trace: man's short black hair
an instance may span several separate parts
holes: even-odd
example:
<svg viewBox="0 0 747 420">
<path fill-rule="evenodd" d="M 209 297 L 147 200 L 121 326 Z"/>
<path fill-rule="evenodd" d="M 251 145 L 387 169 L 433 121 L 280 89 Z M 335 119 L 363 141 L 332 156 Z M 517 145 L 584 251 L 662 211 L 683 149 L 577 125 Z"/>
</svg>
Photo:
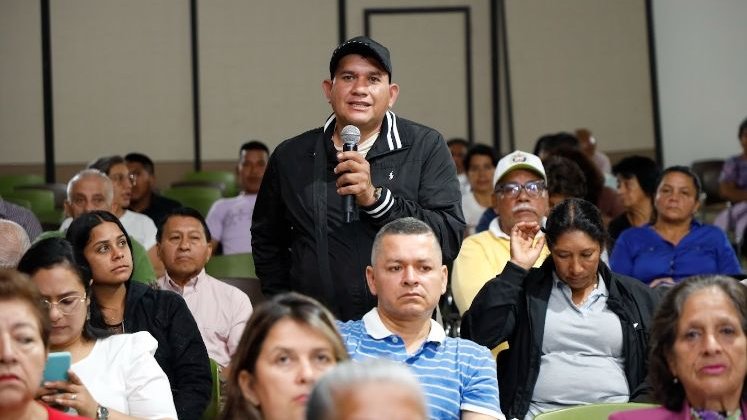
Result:
<svg viewBox="0 0 747 420">
<path fill-rule="evenodd" d="M 469 144 L 467 140 L 462 138 L 452 138 L 447 141 L 447 146 L 451 146 L 456 144 L 461 145 L 463 145 L 465 148 L 469 148 Z"/>
<path fill-rule="evenodd" d="M 497 166 L 498 159 L 494 150 L 492 147 L 482 144 L 477 144 L 468 149 L 463 162 L 465 171 L 468 171 L 471 159 L 475 156 L 481 155 L 488 156 L 491 160 L 493 167 Z"/>
<path fill-rule="evenodd" d="M 622 159 L 612 167 L 612 174 L 616 176 L 620 176 L 625 179 L 636 178 L 641 188 L 649 198 L 654 198 L 661 170 L 658 164 L 648 157 L 637 155 L 633 155 Z"/>
<path fill-rule="evenodd" d="M 146 155 L 141 153 L 134 152 L 132 153 L 128 153 L 124 158 L 126 162 L 140 163 L 144 168 L 150 175 L 154 175 L 154 164 L 152 160 Z"/>
<path fill-rule="evenodd" d="M 740 124 L 739 126 L 738 137 L 740 139 L 743 134 L 747 134 L 747 118 L 745 118 Z"/>
<path fill-rule="evenodd" d="M 269 155 L 270 153 L 269 148 L 265 144 L 260 141 L 256 140 L 252 140 L 244 143 L 240 148 L 240 157 L 243 152 L 253 150 L 260 150 L 265 152 Z"/>
<path fill-rule="evenodd" d="M 167 212 L 167 214 L 163 217 L 158 226 L 156 236 L 157 242 L 161 242 L 164 226 L 170 218 L 179 216 L 184 217 L 190 217 L 199 221 L 202 225 L 207 242 L 211 242 L 212 238 L 205 219 L 200 212 L 190 207 L 177 207 Z"/>
</svg>

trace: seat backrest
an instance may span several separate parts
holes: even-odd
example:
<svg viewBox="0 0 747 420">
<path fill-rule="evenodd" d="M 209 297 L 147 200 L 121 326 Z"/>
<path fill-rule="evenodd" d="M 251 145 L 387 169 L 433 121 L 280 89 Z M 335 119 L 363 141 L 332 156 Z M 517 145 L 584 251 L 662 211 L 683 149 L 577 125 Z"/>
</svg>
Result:
<svg viewBox="0 0 747 420">
<path fill-rule="evenodd" d="M 607 419 L 610 414 L 617 412 L 636 409 L 656 407 L 656 404 L 632 403 L 599 403 L 566 408 L 554 411 L 542 413 L 536 416 L 534 420 L 602 420 Z"/>
<path fill-rule="evenodd" d="M 222 277 L 218 280 L 237 288 L 243 292 L 249 297 L 251 304 L 255 307 L 266 300 L 266 298 L 262 292 L 259 279 L 255 278 L 240 278 Z"/>
<path fill-rule="evenodd" d="M 235 173 L 227 171 L 213 170 L 215 171 L 198 171 L 187 173 L 184 177 L 184 181 L 213 181 L 222 182 L 226 188 L 224 189 L 226 196 L 235 196 L 237 193 L 237 179 Z"/>
<path fill-rule="evenodd" d="M 64 202 L 67 197 L 66 184 L 62 183 L 46 183 L 48 184 L 30 185 L 20 185 L 15 187 L 15 190 L 25 190 L 29 189 L 42 190 L 48 190 L 53 192 L 55 200 L 55 208 L 60 209 L 64 209 Z"/>
<path fill-rule="evenodd" d="M 223 197 L 227 195 L 225 193 L 226 187 L 225 183 L 221 181 L 203 180 L 182 180 L 171 183 L 171 188 L 196 187 L 208 187 L 215 188 L 219 190 L 223 193 Z"/>
<path fill-rule="evenodd" d="M 255 268 L 252 253 L 241 253 L 243 254 L 220 255 L 212 256 L 205 267 L 207 273 L 214 277 L 219 278 L 229 277 L 230 278 L 256 278 Z"/>
<path fill-rule="evenodd" d="M 726 201 L 719 195 L 719 178 L 724 163 L 724 159 L 710 159 L 708 160 L 699 160 L 695 161 L 691 164 L 691 168 L 694 173 L 698 175 L 702 184 L 705 195 L 705 203 L 706 205 L 724 202 Z"/>
<path fill-rule="evenodd" d="M 27 185 L 39 185 L 45 183 L 45 179 L 40 175 L 34 174 L 18 174 L 16 175 L 0 175 L 0 194 L 12 192 L 16 186 Z"/>
<path fill-rule="evenodd" d="M 14 198 L 26 200 L 30 203 L 32 211 L 38 215 L 47 212 L 52 212 L 55 208 L 55 197 L 52 191 L 40 189 L 16 189 L 3 195 L 9 198 Z"/>
<path fill-rule="evenodd" d="M 199 211 L 203 216 L 207 216 L 209 210 L 213 203 L 222 197 L 221 191 L 215 188 L 202 186 L 191 186 L 187 187 L 182 187 L 170 188 L 162 191 L 162 195 L 168 198 L 178 201 L 184 206 L 193 208 Z"/>
<path fill-rule="evenodd" d="M 212 420 L 217 419 L 220 413 L 220 401 L 221 397 L 220 392 L 221 387 L 220 380 L 220 367 L 217 362 L 212 359 L 209 359 L 210 363 L 211 376 L 212 380 L 211 398 L 209 403 L 201 418 L 203 420 Z"/>
<path fill-rule="evenodd" d="M 252 253 L 242 253 L 244 254 L 220 255 L 213 256 L 206 265 L 205 269 L 208 274 L 226 283 L 236 287 L 244 292 L 249 296 L 251 303 L 255 306 L 266 299 L 262 293 L 260 281 L 256 276 Z"/>
</svg>

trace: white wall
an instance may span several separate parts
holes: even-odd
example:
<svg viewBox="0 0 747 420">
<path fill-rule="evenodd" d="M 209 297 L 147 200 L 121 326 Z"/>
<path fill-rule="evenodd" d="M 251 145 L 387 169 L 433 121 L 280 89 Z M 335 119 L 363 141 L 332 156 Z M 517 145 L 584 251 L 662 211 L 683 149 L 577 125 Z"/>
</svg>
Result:
<svg viewBox="0 0 747 420">
<path fill-rule="evenodd" d="M 741 152 L 737 138 L 737 126 L 747 115 L 747 53 L 744 46 L 747 41 L 747 0 L 653 0 L 660 102 L 663 159 L 666 166 L 677 164 L 690 164 L 693 160 L 707 158 L 723 158 Z"/>
<path fill-rule="evenodd" d="M 654 149 L 654 133 L 647 38 L 645 1 L 629 1 L 567 0 L 559 1 L 535 0 L 514 0 L 505 3 L 509 45 L 507 53 L 510 60 L 516 146 L 531 151 L 538 137 L 545 134 L 588 127 L 599 142 L 599 148 L 607 152 Z"/>
</svg>

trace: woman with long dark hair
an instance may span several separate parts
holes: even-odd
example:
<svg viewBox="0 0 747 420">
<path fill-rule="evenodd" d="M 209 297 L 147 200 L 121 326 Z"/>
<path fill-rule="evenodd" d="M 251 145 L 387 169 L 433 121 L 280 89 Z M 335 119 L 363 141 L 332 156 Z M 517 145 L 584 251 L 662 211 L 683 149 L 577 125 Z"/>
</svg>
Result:
<svg viewBox="0 0 747 420">
<path fill-rule="evenodd" d="M 211 376 L 208 355 L 195 321 L 184 300 L 175 293 L 153 289 L 143 284 L 131 280 L 133 265 L 130 239 L 118 218 L 107 211 L 93 211 L 80 216 L 73 221 L 66 233 L 67 240 L 72 244 L 75 258 L 84 277 L 92 281 L 90 325 L 116 333 L 129 333 L 147 330 L 158 342 L 155 358 L 169 379 L 176 408 L 179 419 L 199 419 L 207 406 L 211 395 Z"/>
</svg>

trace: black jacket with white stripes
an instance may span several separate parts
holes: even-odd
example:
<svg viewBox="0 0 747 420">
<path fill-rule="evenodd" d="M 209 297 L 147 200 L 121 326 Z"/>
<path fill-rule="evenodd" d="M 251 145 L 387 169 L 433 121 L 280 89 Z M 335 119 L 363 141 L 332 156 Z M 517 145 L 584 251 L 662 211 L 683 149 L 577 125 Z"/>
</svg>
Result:
<svg viewBox="0 0 747 420">
<path fill-rule="evenodd" d="M 458 253 L 465 225 L 461 207 L 461 195 L 454 165 L 443 137 L 435 130 L 399 117 L 389 110 L 384 118 L 379 135 L 366 157 L 370 165 L 372 184 L 383 189 L 379 200 L 370 207 L 360 209 L 354 223 L 344 224 L 343 199 L 336 193 L 334 168 L 337 162 L 332 136 L 335 125 L 334 115 L 321 127 L 285 141 L 278 146 L 270 157 L 254 210 L 251 232 L 255 267 L 265 295 L 269 296 L 286 291 L 296 291 L 319 299 L 341 320 L 359 319 L 377 303 L 366 286 L 365 269 L 370 263 L 372 242 L 378 229 L 391 220 L 411 216 L 424 221 L 431 226 L 440 242 L 445 262 L 453 260 Z"/>
</svg>

